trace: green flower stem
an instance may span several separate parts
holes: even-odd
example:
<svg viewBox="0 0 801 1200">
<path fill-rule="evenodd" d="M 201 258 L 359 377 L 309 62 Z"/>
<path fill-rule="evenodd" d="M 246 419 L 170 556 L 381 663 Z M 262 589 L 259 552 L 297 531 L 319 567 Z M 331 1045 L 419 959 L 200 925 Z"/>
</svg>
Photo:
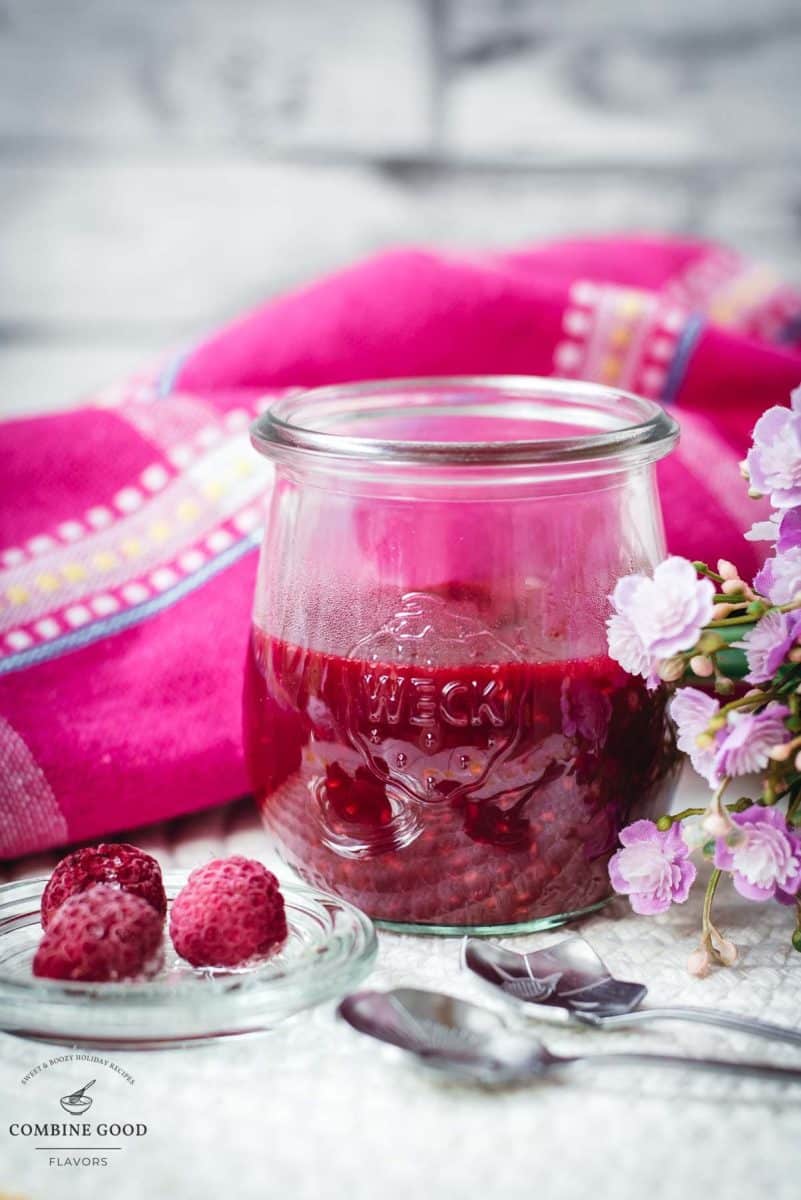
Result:
<svg viewBox="0 0 801 1200">
<path fill-rule="evenodd" d="M 683 810 L 675 814 L 669 814 L 660 820 L 669 819 L 673 825 L 683 820 L 692 816 L 702 816 L 707 810 L 703 808 L 691 807 Z"/>
<path fill-rule="evenodd" d="M 797 952 L 801 952 L 801 901 L 796 901 L 796 927 L 791 938 L 791 943 L 793 947 Z"/>
<path fill-rule="evenodd" d="M 801 790 L 798 790 L 795 795 L 788 805 L 786 817 L 787 817 L 788 824 L 795 824 L 795 820 L 801 808 Z"/>
<path fill-rule="evenodd" d="M 754 619 L 753 615 L 746 615 L 709 621 L 706 628 L 724 628 L 736 625 L 745 624 L 754 624 Z M 782 609 L 781 611 L 790 611 Z M 800 607 L 796 605 L 793 607 Z"/>
<path fill-rule="evenodd" d="M 771 690 L 765 690 L 756 695 L 745 696 L 730 702 L 721 707 L 718 716 L 724 716 L 730 712 L 743 707 L 755 707 L 776 698 L 776 693 Z"/>
<path fill-rule="evenodd" d="M 721 869 L 715 868 L 710 877 L 707 887 L 704 899 L 702 922 L 702 934 L 705 940 L 709 938 L 714 928 L 711 919 L 711 913 L 713 900 L 722 874 Z"/>
</svg>

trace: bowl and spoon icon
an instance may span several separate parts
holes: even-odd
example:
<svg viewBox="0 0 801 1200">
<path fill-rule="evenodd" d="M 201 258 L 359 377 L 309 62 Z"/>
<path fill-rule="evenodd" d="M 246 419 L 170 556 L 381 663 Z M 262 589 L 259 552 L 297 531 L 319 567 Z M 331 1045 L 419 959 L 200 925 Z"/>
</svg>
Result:
<svg viewBox="0 0 801 1200">
<path fill-rule="evenodd" d="M 67 1112 L 72 1115 L 80 1115 L 85 1113 L 91 1106 L 93 1102 L 93 1098 L 87 1095 L 88 1090 L 93 1086 L 96 1080 L 91 1080 L 81 1088 L 74 1092 L 60 1098 L 61 1107 Z"/>
</svg>

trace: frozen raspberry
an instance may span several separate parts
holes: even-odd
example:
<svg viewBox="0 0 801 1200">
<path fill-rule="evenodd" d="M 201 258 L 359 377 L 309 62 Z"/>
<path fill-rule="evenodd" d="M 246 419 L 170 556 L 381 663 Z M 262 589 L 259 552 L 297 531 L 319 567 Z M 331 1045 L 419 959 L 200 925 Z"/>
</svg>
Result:
<svg viewBox="0 0 801 1200">
<path fill-rule="evenodd" d="M 102 843 L 96 846 L 80 849 L 66 856 L 56 867 L 44 891 L 41 902 L 41 919 L 43 927 L 47 929 L 57 909 L 71 896 L 99 883 L 107 884 L 140 897 L 149 903 L 163 920 L 166 912 L 166 899 L 160 867 L 155 858 L 131 844 Z"/>
<path fill-rule="evenodd" d="M 255 956 L 263 954 L 286 937 L 287 929 L 284 903 L 276 877 L 257 861 L 236 854 L 226 859 L 215 860 L 194 870 L 170 908 L 170 934 L 177 953 L 196 966 L 236 966 Z"/>
<path fill-rule="evenodd" d="M 33 975 L 55 979 L 87 981 L 110 981 L 151 976 L 161 964 L 162 919 L 149 902 L 116 886 L 101 883 L 68 897 L 51 918 L 34 957 Z"/>
</svg>

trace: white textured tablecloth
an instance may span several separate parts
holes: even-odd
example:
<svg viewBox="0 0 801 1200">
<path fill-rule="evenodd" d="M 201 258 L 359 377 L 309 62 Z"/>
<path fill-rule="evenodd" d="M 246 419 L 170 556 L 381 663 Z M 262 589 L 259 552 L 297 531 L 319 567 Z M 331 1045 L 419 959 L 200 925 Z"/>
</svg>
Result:
<svg viewBox="0 0 801 1200">
<path fill-rule="evenodd" d="M 408 1197 L 580 1200 L 667 1200 L 701 1195 L 796 1200 L 801 1196 L 801 1088 L 642 1068 L 573 1069 L 559 1079 L 498 1093 L 440 1084 L 335 1021 L 332 1003 L 294 1018 L 270 1034 L 187 1050 L 99 1054 L 133 1077 L 134 1084 L 102 1064 L 60 1062 L 22 1082 L 34 1067 L 69 1051 L 0 1034 L 0 1193 L 49 1200 L 114 1196 L 118 1199 L 235 1197 L 245 1200 L 398 1200 Z M 698 982 L 687 975 L 684 964 L 697 938 L 702 893 L 659 919 L 636 918 L 621 901 L 581 924 L 581 930 L 617 975 L 647 982 L 650 1001 L 720 1006 L 801 1027 L 801 957 L 788 947 L 792 914 L 778 905 L 754 906 L 721 887 L 717 920 L 741 947 L 741 965 Z M 552 1049 L 565 1052 L 626 1047 L 758 1057 L 801 1065 L 801 1050 L 687 1025 L 665 1024 L 617 1034 L 550 1026 L 538 1027 Z M 9 1136 L 10 1123 L 70 1120 L 59 1108 L 59 1097 L 96 1076 L 91 1120 L 146 1123 L 146 1136 L 109 1139 L 125 1148 L 108 1154 L 109 1166 L 52 1165 L 40 1139 Z M 164 865 L 193 865 L 219 853 L 243 852 L 269 860 L 269 850 L 250 810 L 242 804 L 149 831 L 136 839 L 158 854 Z M 486 994 L 458 969 L 459 940 L 381 935 L 379 959 L 368 983 L 378 988 L 403 982 L 445 989 L 486 1002 Z M 6 878 L 50 869 L 52 858 L 16 864 Z M 515 939 L 517 949 L 544 945 L 560 932 Z M 693 802 L 685 783 L 676 803 Z"/>
</svg>

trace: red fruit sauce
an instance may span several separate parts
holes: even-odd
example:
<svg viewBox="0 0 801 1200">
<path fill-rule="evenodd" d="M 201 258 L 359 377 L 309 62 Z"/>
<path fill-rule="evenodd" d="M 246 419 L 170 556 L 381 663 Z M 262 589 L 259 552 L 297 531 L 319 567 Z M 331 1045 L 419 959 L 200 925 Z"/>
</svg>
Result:
<svg viewBox="0 0 801 1200">
<path fill-rule="evenodd" d="M 337 657 L 274 640 L 254 628 L 247 667 L 245 691 L 245 746 L 253 787 L 267 827 L 286 861 L 310 882 L 349 899 L 375 918 L 392 922 L 454 926 L 507 925 L 578 911 L 604 899 L 610 892 L 607 867 L 620 827 L 651 812 L 655 790 L 675 759 L 664 716 L 665 694 L 652 692 L 606 657 L 550 663 L 512 661 L 493 665 L 426 666 Z"/>
</svg>

